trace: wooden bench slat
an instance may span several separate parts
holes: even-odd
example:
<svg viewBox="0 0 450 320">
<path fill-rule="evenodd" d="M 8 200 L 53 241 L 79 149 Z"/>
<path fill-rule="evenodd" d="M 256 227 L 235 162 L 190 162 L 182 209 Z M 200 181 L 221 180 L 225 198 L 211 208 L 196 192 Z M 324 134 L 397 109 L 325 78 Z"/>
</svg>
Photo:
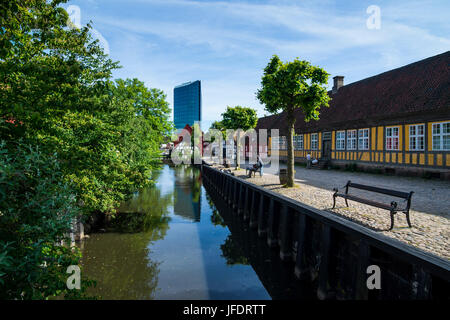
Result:
<svg viewBox="0 0 450 320">
<path fill-rule="evenodd" d="M 333 195 L 333 209 L 335 208 L 336 202 L 336 197 L 341 197 L 345 199 L 347 206 L 348 206 L 347 200 L 351 200 L 383 209 L 390 211 L 391 221 L 391 225 L 389 230 L 392 230 L 394 223 L 394 214 L 398 212 L 403 212 L 406 216 L 407 221 L 410 228 L 411 224 L 409 217 L 409 210 L 411 202 L 411 197 L 413 192 L 408 193 L 404 192 L 369 186 L 353 183 L 349 180 L 345 187 L 345 193 L 339 193 L 337 188 L 332 189 L 336 192 Z M 392 202 L 389 204 L 377 202 L 375 201 L 349 194 L 349 188 L 359 189 L 382 194 L 390 195 L 396 197 L 404 199 L 407 205 L 403 208 L 400 208 L 396 202 Z M 392 205 L 395 204 L 395 207 Z"/>
<path fill-rule="evenodd" d="M 359 202 L 366 204 L 384 209 L 389 210 L 391 209 L 391 206 L 383 203 L 381 203 L 371 200 L 351 195 L 347 195 L 343 194 L 345 195 L 341 195 L 341 197 L 351 200 Z"/>
<path fill-rule="evenodd" d="M 380 193 L 397 197 L 406 199 L 409 197 L 410 193 L 399 191 L 387 189 L 376 187 L 368 186 L 355 183 L 351 183 L 350 182 L 349 187 L 353 187 L 359 189 Z"/>
</svg>

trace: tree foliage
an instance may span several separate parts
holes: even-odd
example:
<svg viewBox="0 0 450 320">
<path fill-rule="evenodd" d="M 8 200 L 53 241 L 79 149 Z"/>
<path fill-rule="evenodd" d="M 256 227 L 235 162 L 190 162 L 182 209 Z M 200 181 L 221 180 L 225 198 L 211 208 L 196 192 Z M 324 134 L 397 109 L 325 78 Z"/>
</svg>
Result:
<svg viewBox="0 0 450 320">
<path fill-rule="evenodd" d="M 328 107 L 330 98 L 327 93 L 326 87 L 329 75 L 325 70 L 317 66 L 313 66 L 307 61 L 296 59 L 294 61 L 283 63 L 278 56 L 274 55 L 264 70 L 261 83 L 261 88 L 257 92 L 257 97 L 261 103 L 265 105 L 265 109 L 271 113 L 282 111 L 287 113 L 288 139 L 288 181 L 287 186 L 291 187 L 294 186 L 294 164 L 293 141 L 293 135 L 295 131 L 295 110 L 299 109 L 303 112 L 305 121 L 318 120 L 320 107 L 324 106 Z"/>
<path fill-rule="evenodd" d="M 257 115 L 256 110 L 246 107 L 239 106 L 231 107 L 228 106 L 226 110 L 222 115 L 222 120 L 220 121 L 221 125 L 224 129 L 235 129 L 233 130 L 241 129 L 245 131 L 256 127 L 258 119 Z"/>
<path fill-rule="evenodd" d="M 78 265 L 80 257 L 77 249 L 61 245 L 62 241 L 70 242 L 68 235 L 72 221 L 77 215 L 78 211 L 75 194 L 68 184 L 63 182 L 58 160 L 55 155 L 48 156 L 42 153 L 39 148 L 17 143 L 14 150 L 8 150 L 3 142 L 0 147 L 0 299 L 43 299 L 57 295 L 63 295 L 71 298 L 82 297 L 84 292 L 77 290 L 68 290 L 66 286 L 67 275 L 66 270 L 69 265 Z M 83 288 L 91 282 L 83 280 Z"/>
<path fill-rule="evenodd" d="M 17 288 L 16 298 L 45 298 L 61 290 L 61 285 L 56 276 L 48 280 L 51 288 L 47 288 L 40 282 L 42 269 L 35 268 L 39 261 L 58 271 L 60 260 L 48 260 L 45 254 L 50 246 L 52 254 L 76 261 L 75 257 L 63 252 L 65 247 L 49 245 L 58 242 L 68 230 L 68 225 L 56 213 L 62 210 L 88 217 L 95 212 L 114 213 L 116 208 L 135 191 L 151 183 L 151 172 L 158 165 L 159 147 L 165 136 L 170 134 L 173 127 L 169 120 L 170 112 L 165 94 L 161 90 L 148 88 L 138 79 L 112 80 L 112 71 L 120 66 L 107 56 L 98 42 L 92 38 L 90 25 L 77 29 L 68 27 L 68 14 L 60 5 L 67 1 L 61 0 L 48 1 L 40 0 L 12 0 L 0 5 L 0 141 L 3 149 L 2 160 L 22 157 L 8 174 L 3 167 L 2 176 L 9 174 L 10 181 L 0 184 L 0 194 L 11 202 L 2 202 L 1 233 L 8 227 L 13 234 L 23 232 L 21 221 L 31 230 L 43 223 L 53 231 L 46 232 L 31 232 L 25 242 L 0 237 L 0 246 L 12 253 L 14 245 L 35 247 L 35 261 L 29 262 L 36 275 L 29 278 L 13 277 Z M 0 264 L 17 266 L 24 254 L 0 256 Z M 39 206 L 43 208 L 54 208 L 55 214 L 32 211 Z M 39 173 L 51 175 L 48 182 L 38 181 Z M 27 191 L 23 196 L 13 197 L 15 189 Z M 36 219 L 26 223 L 20 219 L 34 215 Z M 50 171 L 44 159 L 50 159 L 54 166 Z M 66 193 L 71 195 L 66 204 L 58 202 L 65 198 Z M 30 160 L 35 171 L 29 175 Z M 18 147 L 17 141 L 32 148 Z M 46 190 L 38 189 L 45 182 Z M 53 207 L 47 207 L 51 198 Z M 24 186 L 34 183 L 28 189 Z"/>
<path fill-rule="evenodd" d="M 221 130 L 224 136 L 224 139 L 227 139 L 226 134 L 226 129 L 238 130 L 236 138 L 236 169 L 238 169 L 240 165 L 240 135 L 247 130 L 255 128 L 257 124 L 258 119 L 257 115 L 256 110 L 246 107 L 239 106 L 231 107 L 228 106 L 226 110 L 222 115 L 222 121 L 217 121 L 212 124 L 212 128 L 216 129 Z"/>
<path fill-rule="evenodd" d="M 314 120 L 319 120 L 319 108 L 322 106 L 328 106 L 329 98 L 326 87 L 329 75 L 325 70 L 317 66 L 313 66 L 307 61 L 296 59 L 294 61 L 283 63 L 276 54 L 274 55 L 264 70 L 264 72 L 261 83 L 261 88 L 257 92 L 257 97 L 268 112 L 273 113 L 281 111 L 293 112 L 296 109 L 301 109 L 305 116 L 305 121 Z"/>
</svg>

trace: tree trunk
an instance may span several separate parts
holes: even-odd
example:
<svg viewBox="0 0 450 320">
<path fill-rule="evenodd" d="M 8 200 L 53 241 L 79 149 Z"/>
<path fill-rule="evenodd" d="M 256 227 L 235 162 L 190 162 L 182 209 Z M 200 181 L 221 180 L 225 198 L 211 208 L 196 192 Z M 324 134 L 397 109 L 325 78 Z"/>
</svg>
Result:
<svg viewBox="0 0 450 320">
<path fill-rule="evenodd" d="M 287 187 L 293 187 L 294 185 L 294 174 L 295 176 L 294 167 L 294 154 L 293 141 L 293 137 L 295 130 L 295 117 L 293 109 L 292 109 L 288 111 L 287 118 L 288 124 L 287 147 Z"/>
<path fill-rule="evenodd" d="M 240 166 L 240 151 L 239 153 L 240 145 L 240 134 L 238 133 L 236 140 L 236 168 L 235 168 L 237 171 Z"/>
</svg>

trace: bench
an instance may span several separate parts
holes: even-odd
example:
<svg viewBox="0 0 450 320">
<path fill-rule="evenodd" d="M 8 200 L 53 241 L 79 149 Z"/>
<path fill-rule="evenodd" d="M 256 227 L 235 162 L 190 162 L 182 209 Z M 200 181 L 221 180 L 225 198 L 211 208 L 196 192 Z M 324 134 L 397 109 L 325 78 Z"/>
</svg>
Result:
<svg viewBox="0 0 450 320">
<path fill-rule="evenodd" d="M 256 168 L 252 167 L 247 167 L 246 171 L 246 175 L 247 173 L 250 178 L 253 172 L 254 177 L 255 176 L 257 171 L 258 172 L 260 173 L 260 176 L 262 176 L 262 170 L 263 166 L 259 164 L 258 164 Z"/>
<path fill-rule="evenodd" d="M 411 228 L 411 225 L 409 215 L 409 211 L 411 203 L 411 199 L 413 192 L 404 192 L 392 190 L 376 187 L 353 183 L 349 180 L 344 187 L 345 189 L 345 193 L 339 193 L 338 189 L 334 187 L 333 202 L 333 210 L 335 207 L 337 197 L 341 197 L 345 199 L 346 206 L 348 207 L 348 200 L 350 200 L 358 202 L 376 207 L 390 211 L 391 223 L 389 230 L 392 230 L 394 223 L 394 215 L 398 212 L 403 212 L 406 216 L 407 222 L 409 227 Z M 349 188 L 353 188 L 388 195 L 403 199 L 405 203 L 404 206 L 399 206 L 397 202 L 393 201 L 389 204 L 377 202 L 375 201 L 349 194 Z"/>
</svg>

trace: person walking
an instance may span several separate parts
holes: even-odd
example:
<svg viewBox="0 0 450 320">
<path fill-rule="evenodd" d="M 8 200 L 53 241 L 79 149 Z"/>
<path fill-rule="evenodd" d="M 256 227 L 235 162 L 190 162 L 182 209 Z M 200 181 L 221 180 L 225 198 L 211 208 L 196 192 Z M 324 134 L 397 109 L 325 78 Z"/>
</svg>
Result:
<svg viewBox="0 0 450 320">
<path fill-rule="evenodd" d="M 261 154 L 258 154 L 257 159 L 257 163 L 259 167 L 260 172 L 260 176 L 264 175 L 263 174 L 263 168 L 264 164 L 262 159 L 260 155 Z"/>
<path fill-rule="evenodd" d="M 310 169 L 311 167 L 311 155 L 308 153 L 306 157 L 307 161 L 307 169 Z"/>
</svg>

